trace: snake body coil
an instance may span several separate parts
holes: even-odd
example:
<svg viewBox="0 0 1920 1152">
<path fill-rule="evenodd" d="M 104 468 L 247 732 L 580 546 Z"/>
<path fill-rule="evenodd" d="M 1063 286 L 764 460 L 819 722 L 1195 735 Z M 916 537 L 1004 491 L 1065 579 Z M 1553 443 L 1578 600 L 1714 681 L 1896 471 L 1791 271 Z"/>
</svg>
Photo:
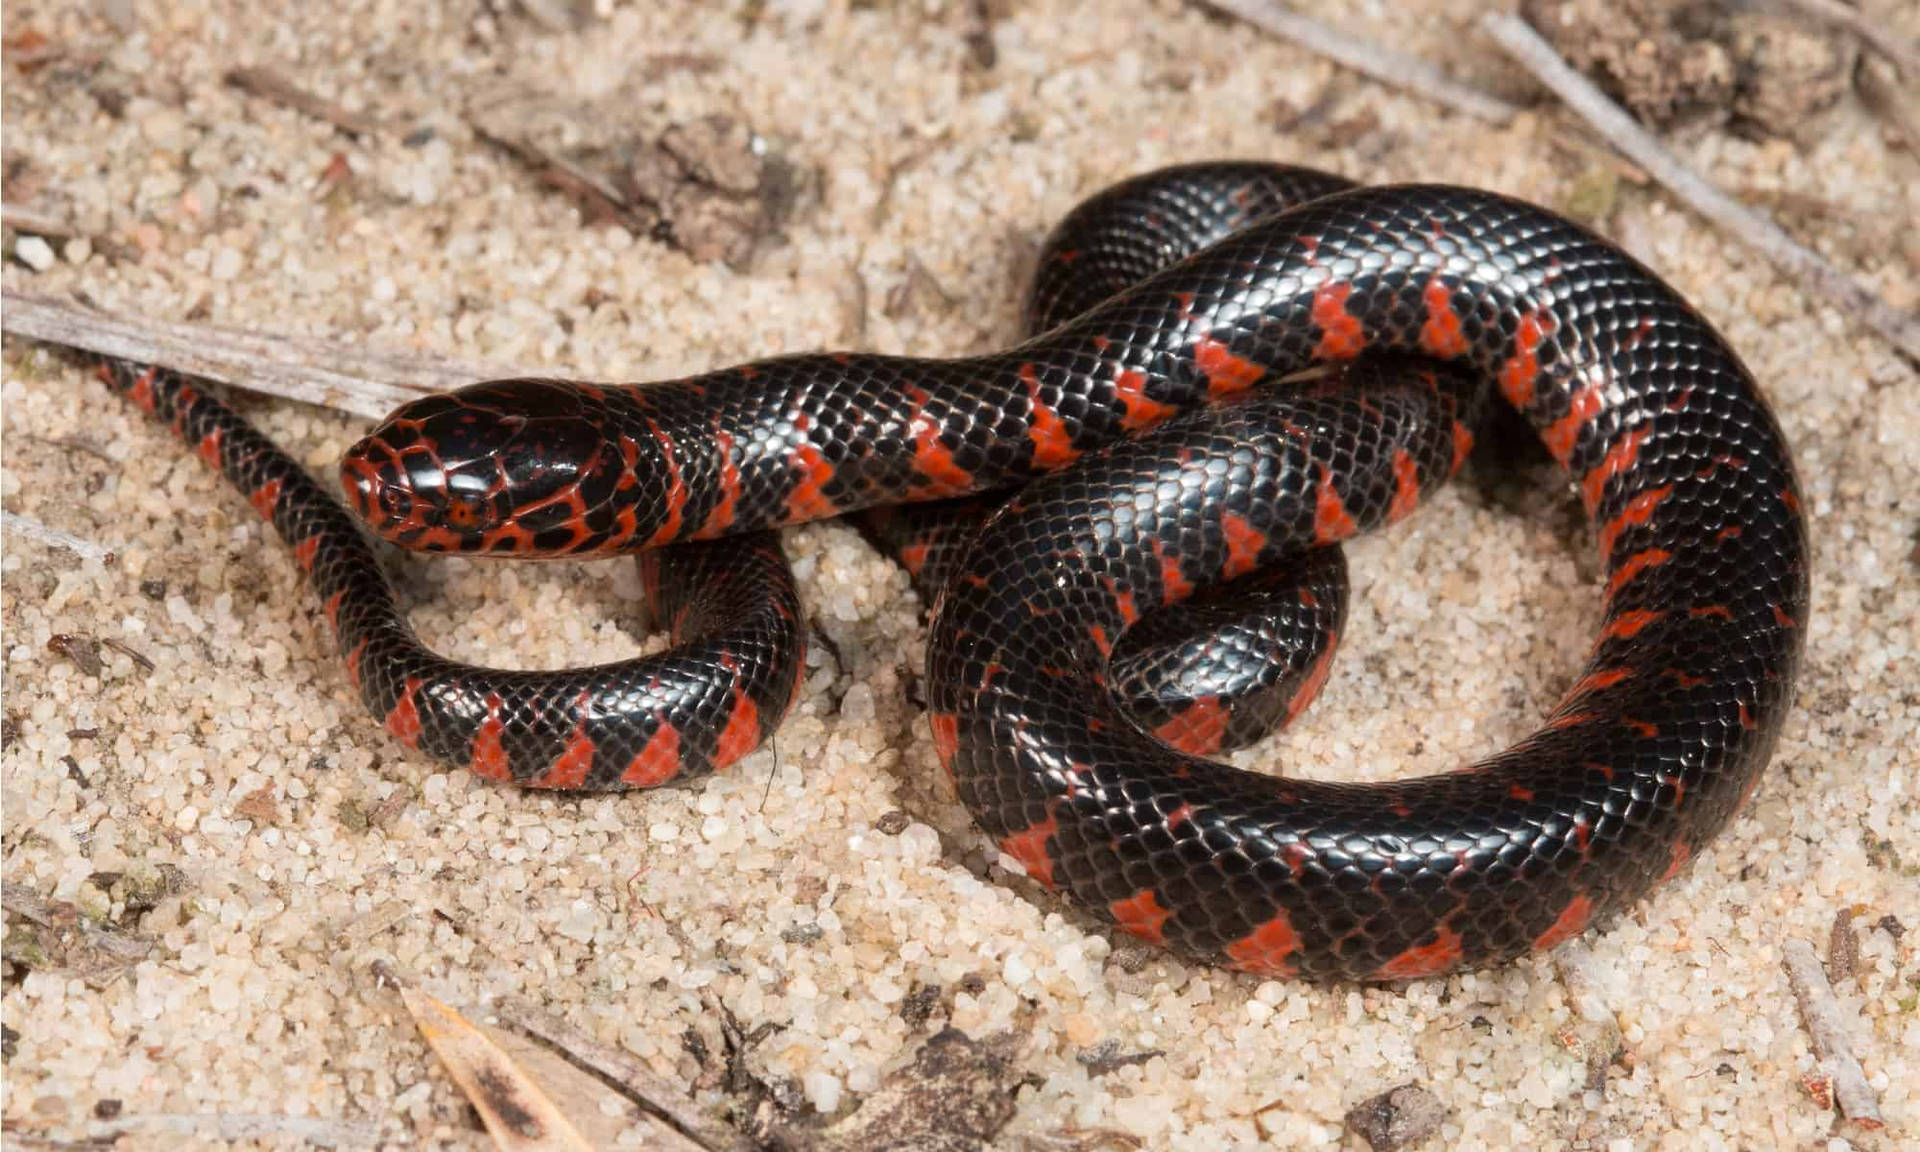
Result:
<svg viewBox="0 0 1920 1152">
<path fill-rule="evenodd" d="M 1667 877 L 1715 835 L 1756 787 L 1790 702 L 1809 605 L 1805 533 L 1790 455 L 1762 394 L 1722 338 L 1657 277 L 1607 243 L 1539 208 L 1487 192 L 1440 186 L 1353 188 L 1330 176 L 1263 165 L 1215 163 L 1156 172 L 1094 197 L 1055 233 L 1032 295 L 1039 334 L 1008 351 L 947 361 L 863 354 L 789 356 L 646 386 L 499 381 L 408 404 L 350 452 L 341 470 L 352 506 L 381 536 L 412 549 L 509 555 L 586 555 L 670 545 L 660 563 L 698 563 L 700 542 L 875 506 L 1018 488 L 969 546 L 950 554 L 928 649 L 932 737 L 965 805 L 1030 875 L 1133 934 L 1205 960 L 1272 975 L 1402 980 L 1548 948 Z M 1456 772 L 1369 786 L 1246 774 L 1191 753 L 1227 745 L 1222 725 L 1147 722 L 1127 698 L 1129 629 L 1151 630 L 1164 609 L 1281 562 L 1315 571 L 1314 551 L 1405 515 L 1464 459 L 1483 400 L 1511 404 L 1570 475 L 1598 531 L 1607 610 L 1587 666 L 1540 730 L 1503 754 Z M 722 636 L 676 670 L 501 675 L 440 663 L 410 640 L 365 546 L 321 493 L 228 459 L 241 431 L 148 376 L 120 380 L 164 416 L 179 412 L 300 552 L 334 615 L 356 680 L 392 730 L 435 755 L 527 784 L 603 788 L 655 783 L 737 757 L 777 721 L 797 684 L 796 603 L 767 537 L 692 582 L 741 594 L 690 631 Z M 1338 617 L 1325 615 L 1288 642 L 1325 646 Z M 1282 694 L 1302 704 L 1318 681 L 1310 674 Z"/>
</svg>

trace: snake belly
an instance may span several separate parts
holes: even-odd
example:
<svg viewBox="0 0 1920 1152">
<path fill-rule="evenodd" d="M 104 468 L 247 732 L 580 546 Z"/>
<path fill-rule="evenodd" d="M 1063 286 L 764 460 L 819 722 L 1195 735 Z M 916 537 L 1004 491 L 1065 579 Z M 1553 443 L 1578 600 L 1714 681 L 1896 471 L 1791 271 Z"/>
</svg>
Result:
<svg viewBox="0 0 1920 1152">
<path fill-rule="evenodd" d="M 1039 881 L 1128 932 L 1200 959 L 1262 974 L 1369 980 L 1417 978 L 1553 946 L 1670 876 L 1721 829 L 1758 783 L 1790 703 L 1809 607 L 1805 530 L 1790 453 L 1764 396 L 1725 340 L 1657 276 L 1604 240 L 1538 207 L 1490 192 L 1434 184 L 1343 189 L 1241 225 L 1198 251 L 1005 352 L 946 360 L 867 354 L 798 354 L 641 386 L 501 380 L 407 407 L 347 455 L 342 474 L 352 505 L 384 538 L 422 550 L 515 555 L 588 554 L 769 528 L 868 507 L 1028 485 L 990 521 L 940 598 L 926 666 L 934 742 L 961 798 L 982 828 Z M 1403 385 L 1332 389 L 1299 373 L 1407 355 L 1444 366 L 1517 411 L 1568 474 L 1594 524 L 1604 567 L 1605 615 L 1587 665 L 1541 729 L 1502 754 L 1453 772 L 1372 785 L 1308 782 L 1243 772 L 1168 748 L 1113 703 L 1113 648 L 1131 624 L 1216 582 L 1404 517 L 1463 457 L 1472 433 L 1432 391 Z"/>
</svg>

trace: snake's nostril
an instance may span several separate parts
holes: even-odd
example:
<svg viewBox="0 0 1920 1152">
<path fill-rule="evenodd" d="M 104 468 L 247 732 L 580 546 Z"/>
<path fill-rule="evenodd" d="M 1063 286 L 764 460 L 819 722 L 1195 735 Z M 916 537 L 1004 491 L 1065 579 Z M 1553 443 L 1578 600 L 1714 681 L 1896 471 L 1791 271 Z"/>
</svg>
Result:
<svg viewBox="0 0 1920 1152">
<path fill-rule="evenodd" d="M 487 510 L 484 498 L 478 495 L 455 493 L 450 496 L 444 511 L 444 518 L 448 526 L 460 529 L 472 529 L 480 526 Z"/>
</svg>

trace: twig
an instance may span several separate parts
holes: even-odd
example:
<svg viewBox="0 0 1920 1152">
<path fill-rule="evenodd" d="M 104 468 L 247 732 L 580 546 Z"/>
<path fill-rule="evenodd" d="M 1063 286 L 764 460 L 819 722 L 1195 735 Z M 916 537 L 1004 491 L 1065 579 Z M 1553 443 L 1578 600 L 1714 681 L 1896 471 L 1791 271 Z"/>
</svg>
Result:
<svg viewBox="0 0 1920 1152">
<path fill-rule="evenodd" d="M 1518 111 L 1515 106 L 1488 93 L 1454 80 L 1429 62 L 1368 43 L 1305 18 L 1274 0 L 1201 0 L 1207 6 L 1224 12 L 1392 87 L 1408 91 L 1458 112 L 1496 123 L 1507 123 Z"/>
<path fill-rule="evenodd" d="M 485 379 L 550 372 L 517 371 L 509 367 L 374 350 L 362 344 L 299 336 L 256 333 L 221 327 L 109 315 L 55 296 L 7 291 L 0 295 L 0 323 L 9 334 L 145 364 L 154 364 L 262 393 L 327 407 L 375 419 L 410 399 Z"/>
<path fill-rule="evenodd" d="M 1897 66 L 1908 81 L 1920 80 L 1920 48 L 1875 23 L 1859 10 L 1835 0 L 1784 0 L 1787 5 L 1847 32 L 1861 41 L 1869 49 L 1881 55 Z"/>
<path fill-rule="evenodd" d="M 0 909 L 12 915 L 20 917 L 42 926 L 49 926 L 53 922 L 45 900 L 36 892 L 23 884 L 0 881 Z"/>
<path fill-rule="evenodd" d="M 0 226 L 16 231 L 47 237 L 60 237 L 69 238 L 84 235 L 83 231 L 66 219 L 51 212 L 11 203 L 0 204 Z"/>
<path fill-rule="evenodd" d="M 269 101 L 326 122 L 340 130 L 356 137 L 372 134 L 378 130 L 379 124 L 369 116 L 354 112 L 299 87 L 272 69 L 261 67 L 236 67 L 226 72 L 224 79 L 227 84 Z"/>
<path fill-rule="evenodd" d="M 1832 1081 L 1835 1101 L 1845 1116 L 1864 1129 L 1875 1130 L 1884 1127 L 1873 1092 L 1856 1057 L 1851 1053 L 1841 1008 L 1811 944 L 1801 939 L 1788 939 L 1782 946 L 1783 965 L 1800 1008 L 1815 1055 Z"/>
<path fill-rule="evenodd" d="M 659 1115 L 703 1149 L 747 1152 L 755 1146 L 744 1136 L 709 1118 L 695 1105 L 682 1088 L 660 1076 L 622 1049 L 605 1045 L 525 1002 L 507 999 L 496 1004 L 493 1012 L 503 1024 L 550 1047 L 572 1064 L 602 1079 L 631 1101 Z"/>
<path fill-rule="evenodd" d="M 570 12 L 567 5 L 550 0 L 519 0 L 519 7 L 548 33 L 562 34 L 578 30 L 581 23 L 576 13 Z"/>
<path fill-rule="evenodd" d="M 32 539 L 52 547 L 63 548 L 85 559 L 95 559 L 108 566 L 114 565 L 118 558 L 113 551 L 85 539 L 47 525 L 30 517 L 0 510 L 0 530 Z"/>
<path fill-rule="evenodd" d="M 73 1140 L 57 1138 L 47 1134 L 44 1130 L 25 1128 L 10 1120 L 0 1120 L 0 1138 L 4 1138 L 8 1147 L 16 1149 L 43 1149 L 49 1152 L 87 1152 L 96 1149 L 108 1152 L 116 1147 L 117 1139 L 111 1136 L 94 1136 Z"/>
<path fill-rule="evenodd" d="M 1819 299 L 1831 300 L 1886 337 L 1908 356 L 1920 361 L 1920 317 L 1896 309 L 1818 255 L 1800 246 L 1769 219 L 1746 208 L 1693 172 L 1562 59 L 1524 20 L 1507 12 L 1493 11 L 1482 15 L 1481 25 L 1503 48 L 1594 127 L 1604 138 L 1697 212 L 1759 252 Z"/>
<path fill-rule="evenodd" d="M 469 119 L 469 126 L 481 140 L 505 152 L 547 183 L 575 200 L 587 224 L 612 220 L 636 235 L 645 235 L 653 223 L 645 219 L 632 199 L 603 176 L 526 140 L 518 139 L 489 127 L 476 119 Z"/>
<path fill-rule="evenodd" d="M 123 642 L 113 638 L 108 637 L 101 640 L 102 645 L 113 649 L 123 654 L 146 672 L 150 673 L 155 670 L 155 663 L 147 656 Z"/>
</svg>

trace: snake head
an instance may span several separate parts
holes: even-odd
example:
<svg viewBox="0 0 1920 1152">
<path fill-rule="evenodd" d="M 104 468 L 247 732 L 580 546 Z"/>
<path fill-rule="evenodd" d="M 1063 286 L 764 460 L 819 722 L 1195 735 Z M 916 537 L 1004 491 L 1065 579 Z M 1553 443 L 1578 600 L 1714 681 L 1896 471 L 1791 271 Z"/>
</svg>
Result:
<svg viewBox="0 0 1920 1152">
<path fill-rule="evenodd" d="M 605 537 L 609 503 L 627 465 L 616 439 L 607 434 L 593 391 L 566 382 L 516 378 L 480 384 L 404 404 L 344 455 L 340 478 L 352 509 L 377 536 L 416 551 L 548 557 L 591 553 Z"/>
</svg>

